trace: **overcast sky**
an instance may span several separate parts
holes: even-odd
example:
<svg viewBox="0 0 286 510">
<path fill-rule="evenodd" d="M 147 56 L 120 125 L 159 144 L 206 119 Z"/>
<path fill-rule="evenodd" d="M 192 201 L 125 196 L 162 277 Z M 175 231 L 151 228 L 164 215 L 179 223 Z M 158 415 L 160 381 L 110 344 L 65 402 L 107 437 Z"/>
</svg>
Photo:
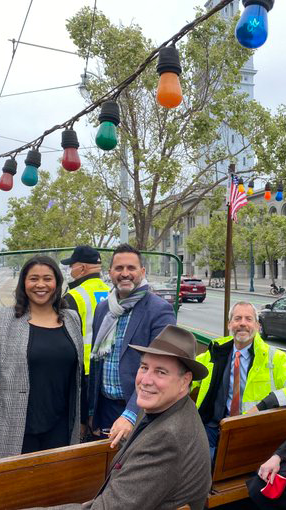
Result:
<svg viewBox="0 0 286 510">
<path fill-rule="evenodd" d="M 41 135 L 43 131 L 65 121 L 84 108 L 85 104 L 76 87 L 72 87 L 53 91 L 0 98 L 0 153 L 11 150 Z M 45 88 L 63 86 L 78 83 L 84 70 L 84 61 L 77 56 L 41 49 L 19 44 L 2 96 L 10 94 Z M 134 21 L 142 27 L 144 35 L 153 39 L 158 45 L 175 33 L 185 24 L 194 18 L 194 6 L 203 6 L 204 0 L 146 0 L 142 2 L 131 0 L 97 0 L 97 8 L 101 10 L 115 23 L 121 22 L 126 25 Z M 286 0 L 276 0 L 274 7 L 269 14 L 269 37 L 265 44 L 255 52 L 254 63 L 258 72 L 255 78 L 255 98 L 265 106 L 275 111 L 278 105 L 286 102 L 286 32 L 285 28 L 286 12 Z M 76 50 L 69 38 L 65 27 L 66 19 L 71 17 L 85 4 L 93 8 L 94 1 L 74 0 L 34 0 L 21 39 L 22 41 L 72 51 Z M 1 57 L 0 80 L 1 89 L 12 55 L 12 44 L 8 39 L 17 39 L 31 0 L 10 0 L 1 4 L 0 31 L 0 53 Z M 42 154 L 42 168 L 47 169 L 55 175 L 61 153 L 61 132 L 58 131 L 44 139 L 43 145 L 60 151 L 52 154 Z M 18 171 L 14 179 L 14 188 L 9 192 L 1 192 L 0 215 L 6 212 L 8 197 L 17 197 L 28 194 L 30 190 L 21 183 L 21 175 L 24 168 L 24 156 L 18 156 Z M 91 146 L 93 131 L 88 125 L 84 116 L 75 126 L 81 147 Z M 6 229 L 0 226 L 0 245 Z M 0 173 L 6 159 L 1 159 Z M 21 142 L 8 140 L 4 137 L 20 140 Z M 88 69 L 92 71 L 92 59 Z"/>
</svg>

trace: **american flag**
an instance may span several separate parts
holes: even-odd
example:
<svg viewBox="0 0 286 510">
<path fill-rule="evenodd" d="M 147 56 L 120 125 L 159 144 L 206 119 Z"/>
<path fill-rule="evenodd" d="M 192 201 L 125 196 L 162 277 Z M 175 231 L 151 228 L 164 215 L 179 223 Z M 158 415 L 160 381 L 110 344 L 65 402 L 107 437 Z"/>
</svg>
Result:
<svg viewBox="0 0 286 510">
<path fill-rule="evenodd" d="M 231 219 L 237 222 L 237 213 L 240 208 L 246 205 L 247 205 L 247 199 L 246 194 L 243 190 L 243 192 L 239 192 L 238 189 L 238 178 L 236 175 L 232 175 L 231 178 L 230 199 L 229 203 L 230 207 L 230 209 Z"/>
</svg>

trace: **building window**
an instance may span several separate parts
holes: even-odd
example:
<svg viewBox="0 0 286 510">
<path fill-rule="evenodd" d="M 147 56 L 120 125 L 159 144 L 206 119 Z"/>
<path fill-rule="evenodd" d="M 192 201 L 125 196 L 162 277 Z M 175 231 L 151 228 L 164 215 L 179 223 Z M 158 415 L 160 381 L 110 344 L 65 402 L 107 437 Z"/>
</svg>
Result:
<svg viewBox="0 0 286 510">
<path fill-rule="evenodd" d="M 234 133 L 233 135 L 232 133 L 231 138 L 232 143 L 234 143 L 235 139 Z"/>
<path fill-rule="evenodd" d="M 230 15 L 233 16 L 234 14 L 234 10 L 233 3 L 231 3 L 230 6 Z"/>
<path fill-rule="evenodd" d="M 243 166 L 247 165 L 246 164 L 246 159 L 247 158 L 243 157 Z"/>
</svg>

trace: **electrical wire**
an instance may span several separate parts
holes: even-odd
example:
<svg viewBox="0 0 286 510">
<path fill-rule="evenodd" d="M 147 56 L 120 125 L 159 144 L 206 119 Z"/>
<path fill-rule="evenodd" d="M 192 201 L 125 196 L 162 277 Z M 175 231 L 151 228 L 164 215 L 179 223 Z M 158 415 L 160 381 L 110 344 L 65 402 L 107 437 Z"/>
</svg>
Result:
<svg viewBox="0 0 286 510">
<path fill-rule="evenodd" d="M 9 75 L 14 58 L 20 41 L 26 22 L 33 2 L 33 0 L 31 0 L 21 29 L 15 49 L 13 49 L 12 57 L 6 74 L 0 93 L 0 98 L 2 95 L 2 93 Z"/>
<path fill-rule="evenodd" d="M 221 0 L 220 2 L 206 13 L 198 17 L 193 21 L 184 26 L 180 31 L 152 51 L 149 55 L 137 68 L 134 73 L 129 76 L 110 90 L 103 96 L 69 119 L 61 124 L 58 124 L 49 129 L 45 130 L 43 134 L 34 140 L 16 149 L 0 154 L 0 157 L 6 157 L 11 156 L 16 157 L 17 154 L 30 147 L 34 147 L 38 149 L 46 136 L 60 129 L 72 127 L 79 118 L 92 112 L 105 101 L 110 100 L 116 100 L 122 91 L 138 78 L 150 63 L 154 61 L 157 57 L 161 48 L 165 47 L 170 43 L 175 43 L 184 37 L 189 32 L 218 12 L 234 0 Z"/>
<path fill-rule="evenodd" d="M 61 52 L 74 55 L 79 56 L 78 53 L 66 50 L 59 49 L 36 44 L 30 43 L 25 42 L 13 39 L 8 39 L 8 41 L 12 42 L 14 47 L 14 43 L 16 43 L 31 46 L 54 51 Z"/>
<path fill-rule="evenodd" d="M 0 135 L 0 138 L 3 139 L 4 139 L 17 142 L 24 143 L 28 143 L 25 141 L 9 137 L 2 135 Z M 49 149 L 53 152 L 57 152 L 57 149 L 54 149 L 54 148 L 42 145 L 43 148 Z"/>
<path fill-rule="evenodd" d="M 96 10 L 97 0 L 95 0 L 94 3 L 92 19 L 91 26 L 89 41 L 89 44 L 86 59 L 85 69 L 84 73 L 84 77 L 86 77 L 88 67 L 88 63 L 90 54 L 92 38 L 94 28 L 95 18 L 95 14 Z"/>
<path fill-rule="evenodd" d="M 0 99 L 7 97 L 16 96 L 26 94 L 28 94 L 40 92 L 44 92 L 54 90 L 62 89 L 71 87 L 75 87 L 80 85 L 79 83 L 68 85 L 55 87 L 42 89 L 27 91 L 17 93 L 13 93 L 0 96 Z"/>
</svg>

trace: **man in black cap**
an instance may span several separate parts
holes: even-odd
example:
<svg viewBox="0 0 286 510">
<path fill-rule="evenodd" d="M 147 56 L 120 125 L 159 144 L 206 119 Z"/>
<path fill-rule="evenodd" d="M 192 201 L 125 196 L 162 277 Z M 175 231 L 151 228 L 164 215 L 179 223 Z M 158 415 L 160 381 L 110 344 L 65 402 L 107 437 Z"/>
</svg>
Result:
<svg viewBox="0 0 286 510">
<path fill-rule="evenodd" d="M 94 314 L 97 304 L 108 298 L 108 293 L 110 289 L 100 278 L 101 264 L 101 258 L 99 252 L 95 249 L 87 245 L 81 245 L 76 247 L 70 258 L 65 259 L 60 262 L 64 265 L 69 265 L 71 269 L 71 276 L 75 280 L 69 283 L 69 291 L 64 295 L 65 299 L 68 303 L 70 308 L 77 311 L 81 319 L 84 344 L 84 361 L 85 375 L 89 375 L 89 368 L 92 337 L 92 329 Z"/>
</svg>

